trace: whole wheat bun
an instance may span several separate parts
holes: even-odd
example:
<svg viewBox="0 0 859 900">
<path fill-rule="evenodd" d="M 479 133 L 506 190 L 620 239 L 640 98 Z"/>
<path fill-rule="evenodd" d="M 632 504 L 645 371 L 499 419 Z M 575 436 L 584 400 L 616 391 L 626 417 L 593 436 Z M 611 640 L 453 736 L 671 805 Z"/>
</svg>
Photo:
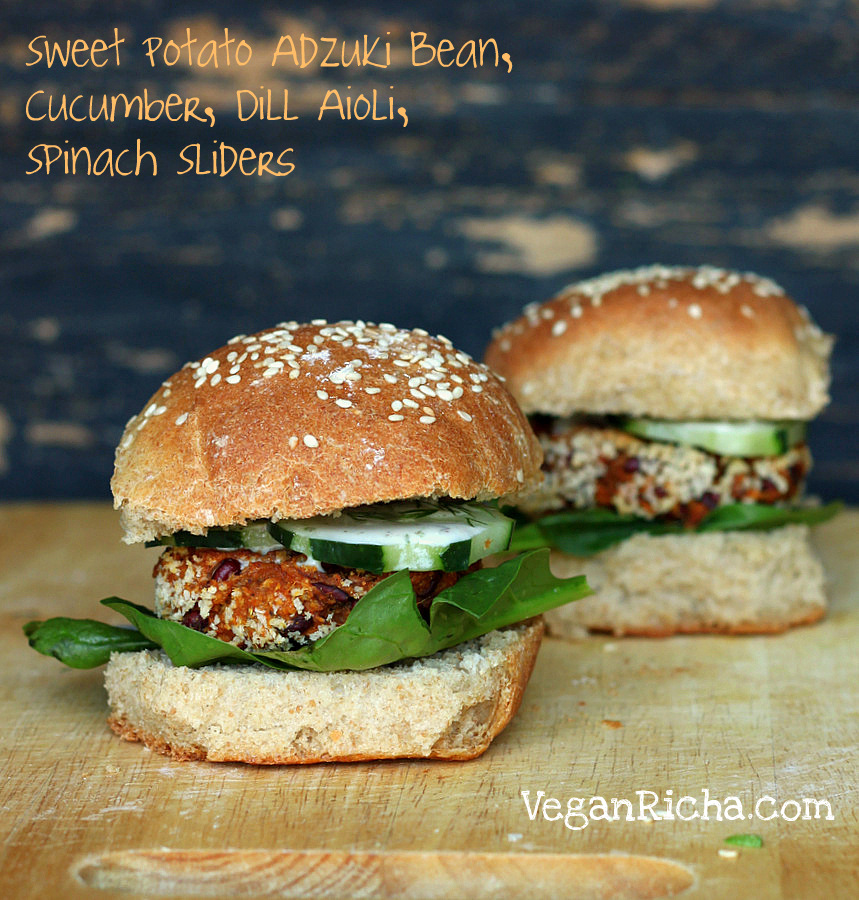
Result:
<svg viewBox="0 0 859 900">
<path fill-rule="evenodd" d="M 638 415 L 670 419 L 810 419 L 828 403 L 828 361 L 833 341 L 773 281 L 748 273 L 742 274 L 712 267 L 680 268 L 650 266 L 628 271 L 620 271 L 571 285 L 547 303 L 528 306 L 521 317 L 498 330 L 486 353 L 486 363 L 504 377 L 525 412 L 567 416 L 577 413 Z"/>
<path fill-rule="evenodd" d="M 764 532 L 726 532 L 653 536 L 640 533 L 594 556 L 584 559 L 553 551 L 550 564 L 557 577 L 584 573 L 595 594 L 576 602 L 545 613 L 549 634 L 572 639 L 590 631 L 627 635 L 664 636 L 681 633 L 775 633 L 822 618 L 826 607 L 823 569 L 810 544 L 808 526 L 791 525 Z"/>
<path fill-rule="evenodd" d="M 542 453 L 525 419 L 499 377 L 452 346 L 447 339 L 385 325 L 317 321 L 312 324 L 285 323 L 257 334 L 237 337 L 199 362 L 190 363 L 162 384 L 141 413 L 130 420 L 117 450 L 111 485 L 128 542 L 147 540 L 179 530 L 203 534 L 209 527 L 242 524 L 251 519 L 303 518 L 364 504 L 416 497 L 493 498 L 517 493 L 538 479 Z"/>
<path fill-rule="evenodd" d="M 406 757 L 466 760 L 481 755 L 516 712 L 532 670 L 544 629 L 539 618 L 488 634 L 429 657 L 361 672 L 280 671 L 257 666 L 212 665 L 197 669 L 173 666 L 160 650 L 112 654 L 104 677 L 112 713 L 108 723 L 125 740 L 142 741 L 150 748 L 182 760 L 235 761 L 258 764 L 290 764 Z"/>
</svg>

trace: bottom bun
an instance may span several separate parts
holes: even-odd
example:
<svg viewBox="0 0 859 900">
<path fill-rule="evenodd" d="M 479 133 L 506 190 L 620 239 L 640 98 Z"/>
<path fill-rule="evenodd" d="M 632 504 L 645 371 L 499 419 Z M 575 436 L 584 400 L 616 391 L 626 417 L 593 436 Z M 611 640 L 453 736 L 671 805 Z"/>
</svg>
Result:
<svg viewBox="0 0 859 900">
<path fill-rule="evenodd" d="M 681 633 L 775 633 L 820 619 L 826 610 L 823 567 L 810 546 L 808 526 L 794 525 L 763 532 L 728 532 L 654 536 L 639 534 L 586 560 L 553 551 L 550 567 L 558 577 L 584 573 L 595 592 L 590 597 L 545 613 L 547 632 L 552 635 L 569 638 L 581 637 L 585 631 L 609 632 L 618 635 L 666 636 Z"/>
<path fill-rule="evenodd" d="M 113 654 L 106 670 L 105 681 L 112 713 L 108 722 L 117 735 L 178 759 L 283 764 L 365 760 L 404 757 L 452 759 L 470 759 L 482 754 L 515 714 L 534 665 L 544 629 L 541 618 L 496 631 L 434 655 L 361 672 L 343 671 L 324 673 L 217 664 L 195 669 L 173 665 L 161 650 Z"/>
</svg>

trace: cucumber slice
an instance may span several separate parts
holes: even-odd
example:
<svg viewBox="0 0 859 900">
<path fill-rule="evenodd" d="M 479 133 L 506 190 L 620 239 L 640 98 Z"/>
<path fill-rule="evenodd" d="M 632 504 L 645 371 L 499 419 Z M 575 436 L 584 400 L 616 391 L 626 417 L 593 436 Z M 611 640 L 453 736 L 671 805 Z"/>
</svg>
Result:
<svg viewBox="0 0 859 900">
<path fill-rule="evenodd" d="M 640 418 L 626 418 L 619 423 L 621 428 L 632 435 L 656 441 L 694 446 L 718 454 L 744 457 L 773 456 L 782 454 L 804 441 L 806 432 L 806 423 L 802 421 L 782 421 L 766 422 L 756 421 L 734 422 L 712 421 L 677 421 Z"/>
<path fill-rule="evenodd" d="M 245 548 L 262 554 L 276 549 L 282 549 L 283 545 L 270 533 L 270 522 L 252 522 L 245 526 L 229 529 L 210 528 L 205 536 L 181 531 L 147 542 L 146 546 L 202 547 L 221 549 L 232 549 Z"/>
<path fill-rule="evenodd" d="M 399 502 L 351 509 L 336 517 L 323 516 L 300 520 L 282 520 L 272 524 L 272 532 L 289 548 L 320 561 L 368 571 L 376 574 L 404 569 L 415 571 L 462 571 L 478 560 L 508 547 L 514 522 L 495 509 L 474 503 L 446 504 L 420 500 Z"/>
</svg>

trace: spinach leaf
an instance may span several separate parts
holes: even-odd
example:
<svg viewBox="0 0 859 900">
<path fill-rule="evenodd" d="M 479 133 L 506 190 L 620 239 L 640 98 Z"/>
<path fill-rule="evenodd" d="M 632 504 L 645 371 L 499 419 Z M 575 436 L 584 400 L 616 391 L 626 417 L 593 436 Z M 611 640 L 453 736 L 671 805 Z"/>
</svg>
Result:
<svg viewBox="0 0 859 900">
<path fill-rule="evenodd" d="M 470 573 L 432 599 L 428 621 L 421 615 L 407 571 L 396 572 L 378 584 L 356 603 L 345 623 L 319 640 L 295 650 L 273 651 L 246 651 L 175 622 L 158 618 L 144 607 L 118 598 L 103 599 L 102 604 L 124 615 L 138 630 L 113 629 L 137 636 L 138 646 L 112 646 L 100 655 L 90 654 L 90 666 L 105 663 L 111 650 L 140 649 L 161 646 L 174 664 L 194 667 L 214 662 L 259 663 L 275 669 L 303 669 L 316 671 L 363 670 L 410 658 L 427 656 L 500 627 L 518 622 L 592 593 L 583 576 L 560 580 L 551 574 L 548 564 L 549 552 L 546 548 L 517 556 L 492 569 L 481 569 Z M 83 634 L 93 624 L 88 620 L 52 620 L 27 625 L 32 647 L 46 653 L 38 639 L 39 631 L 52 629 L 57 621 L 64 622 L 65 633 L 73 638 L 77 621 Z M 61 661 L 73 655 L 67 650 Z"/>
<path fill-rule="evenodd" d="M 45 655 L 53 656 L 70 667 L 86 669 L 105 664 L 113 651 L 134 651 L 154 648 L 155 644 L 134 628 L 114 626 L 88 619 L 83 620 L 61 617 L 55 617 L 44 622 L 31 621 L 22 627 L 31 647 Z"/>
<path fill-rule="evenodd" d="M 731 504 L 715 509 L 695 528 L 689 530 L 679 523 L 645 519 L 630 515 L 623 515 L 608 509 L 569 510 L 549 515 L 515 528 L 510 549 L 520 551 L 549 546 L 575 556 L 585 557 L 593 555 L 638 533 L 657 535 L 673 533 L 686 533 L 743 530 L 767 530 L 789 524 L 818 524 L 831 518 L 839 512 L 844 505 L 839 502 L 833 502 L 824 506 L 814 507 L 780 507 L 764 504 Z"/>
</svg>

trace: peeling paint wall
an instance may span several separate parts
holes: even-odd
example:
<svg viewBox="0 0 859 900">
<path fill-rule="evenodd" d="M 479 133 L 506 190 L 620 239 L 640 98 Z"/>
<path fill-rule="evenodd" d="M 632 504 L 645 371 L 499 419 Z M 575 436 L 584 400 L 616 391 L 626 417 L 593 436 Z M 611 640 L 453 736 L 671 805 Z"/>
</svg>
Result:
<svg viewBox="0 0 859 900">
<path fill-rule="evenodd" d="M 590 0 L 529 5 L 501 1 L 492 11 L 431 0 L 408 6 L 379 2 L 290 5 L 289 13 L 210 0 L 204 14 L 185 19 L 157 0 L 143 0 L 112 17 L 101 4 L 33 1 L 0 13 L 0 344 L 4 349 L 0 394 L 0 497 L 107 497 L 114 450 L 125 422 L 173 370 L 239 332 L 251 332 L 283 319 L 362 317 L 439 331 L 479 356 L 492 328 L 576 278 L 645 263 L 705 263 L 760 271 L 783 283 L 838 340 L 834 360 L 833 403 L 811 432 L 818 462 L 812 484 L 820 493 L 859 501 L 859 162 L 859 27 L 851 4 L 788 0 Z M 218 111 L 217 138 L 244 147 L 295 146 L 297 172 L 287 179 L 180 177 L 171 173 L 184 143 L 213 140 L 214 132 L 174 124 L 129 122 L 111 132 L 117 147 L 142 138 L 166 164 L 156 180 L 24 176 L 27 149 L 40 140 L 64 137 L 96 146 L 106 141 L 103 124 L 50 129 L 22 117 L 24 97 L 45 80 L 64 89 L 198 93 Z M 150 69 L 144 61 L 115 70 L 39 71 L 26 65 L 32 35 L 97 34 L 116 23 L 135 36 L 183 34 L 190 24 L 203 39 L 225 27 L 263 47 L 282 33 L 349 36 L 390 32 L 396 48 L 386 73 L 272 70 L 262 51 L 249 70 Z M 491 35 L 512 55 L 513 72 L 409 67 L 405 50 L 411 28 L 456 41 Z M 328 86 L 395 87 L 395 96 L 409 111 L 409 125 L 316 120 L 316 110 Z M 237 122 L 229 114 L 237 87 L 289 89 L 293 123 Z"/>
</svg>

